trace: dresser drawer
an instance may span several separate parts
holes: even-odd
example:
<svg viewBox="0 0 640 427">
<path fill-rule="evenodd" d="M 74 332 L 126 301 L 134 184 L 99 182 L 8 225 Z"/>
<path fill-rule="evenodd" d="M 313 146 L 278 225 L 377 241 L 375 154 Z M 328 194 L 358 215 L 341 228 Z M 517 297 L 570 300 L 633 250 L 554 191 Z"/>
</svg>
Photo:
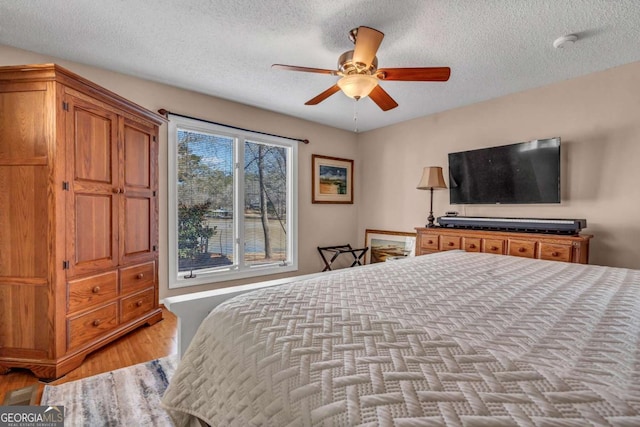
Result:
<svg viewBox="0 0 640 427">
<path fill-rule="evenodd" d="M 154 286 L 155 280 L 155 263 L 154 261 L 121 269 L 121 293 L 124 294 Z"/>
<path fill-rule="evenodd" d="M 125 323 L 136 318 L 153 309 L 154 307 L 154 299 L 155 295 L 154 288 L 149 289 L 144 291 L 122 299 L 121 302 L 121 323 Z"/>
<path fill-rule="evenodd" d="M 465 251 L 470 252 L 480 252 L 481 248 L 481 239 L 479 238 L 473 238 L 463 237 L 463 247 Z"/>
<path fill-rule="evenodd" d="M 117 327 L 117 301 L 103 307 L 92 311 L 81 316 L 69 319 L 68 321 L 68 348 L 74 348 L 93 340 L 93 339 L 114 329 Z"/>
<path fill-rule="evenodd" d="M 440 251 L 452 250 L 461 248 L 461 237 L 457 236 L 452 236 L 444 235 L 440 237 Z"/>
<path fill-rule="evenodd" d="M 483 246 L 482 251 L 486 253 L 504 254 L 504 247 L 505 241 L 500 239 L 483 239 Z"/>
<path fill-rule="evenodd" d="M 509 240 L 509 250 L 508 255 L 531 258 L 536 258 L 536 246 L 537 242 L 533 241 Z"/>
<path fill-rule="evenodd" d="M 117 271 L 114 270 L 106 273 L 81 279 L 73 280 L 67 283 L 68 305 L 67 309 L 68 313 L 72 313 L 82 309 L 98 305 L 108 300 L 117 296 Z"/>
<path fill-rule="evenodd" d="M 566 245 L 557 244 L 553 244 L 541 242 L 540 245 L 540 259 L 567 262 L 571 262 L 572 246 Z"/>
<path fill-rule="evenodd" d="M 420 236 L 420 248 L 429 251 L 437 251 L 438 249 L 439 236 L 437 235 L 424 234 Z"/>
</svg>

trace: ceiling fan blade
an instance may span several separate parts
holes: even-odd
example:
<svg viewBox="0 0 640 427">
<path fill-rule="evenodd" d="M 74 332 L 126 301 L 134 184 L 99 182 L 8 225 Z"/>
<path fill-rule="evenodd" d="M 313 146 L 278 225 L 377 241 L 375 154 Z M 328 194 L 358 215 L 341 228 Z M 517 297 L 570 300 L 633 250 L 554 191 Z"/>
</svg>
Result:
<svg viewBox="0 0 640 427">
<path fill-rule="evenodd" d="M 353 57 L 353 62 L 365 64 L 366 68 L 370 66 L 374 59 L 384 36 L 382 32 L 376 30 L 365 26 L 360 26 L 357 31 L 356 40 Z"/>
<path fill-rule="evenodd" d="M 340 91 L 340 89 L 337 84 L 336 84 L 331 87 L 315 97 L 305 103 L 305 105 L 316 105 L 323 101 L 330 96 L 339 91 Z"/>
<path fill-rule="evenodd" d="M 368 96 L 384 111 L 388 111 L 398 106 L 395 100 L 379 85 L 377 85 Z"/>
<path fill-rule="evenodd" d="M 273 64 L 272 67 L 273 68 L 291 71 L 295 71 L 308 72 L 324 74 L 337 75 L 337 71 L 333 70 L 315 68 L 296 66 L 287 65 L 283 64 Z"/>
<path fill-rule="evenodd" d="M 446 81 L 449 79 L 451 71 L 449 67 L 420 67 L 416 68 L 383 68 L 378 70 L 377 75 L 381 80 L 412 81 Z"/>
</svg>

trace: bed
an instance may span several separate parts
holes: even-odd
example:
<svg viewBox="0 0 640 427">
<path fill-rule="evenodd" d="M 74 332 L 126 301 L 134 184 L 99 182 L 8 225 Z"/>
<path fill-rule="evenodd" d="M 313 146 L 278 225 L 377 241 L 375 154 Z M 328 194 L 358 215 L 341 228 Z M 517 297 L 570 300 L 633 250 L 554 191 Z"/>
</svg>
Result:
<svg viewBox="0 0 640 427">
<path fill-rule="evenodd" d="M 332 272 L 273 286 L 273 282 L 229 299 L 216 306 L 197 329 L 161 402 L 177 425 L 198 425 L 199 419 L 212 426 L 462 426 L 466 427 L 539 426 L 640 426 L 640 270 L 574 264 L 459 251 L 451 251 Z"/>
</svg>

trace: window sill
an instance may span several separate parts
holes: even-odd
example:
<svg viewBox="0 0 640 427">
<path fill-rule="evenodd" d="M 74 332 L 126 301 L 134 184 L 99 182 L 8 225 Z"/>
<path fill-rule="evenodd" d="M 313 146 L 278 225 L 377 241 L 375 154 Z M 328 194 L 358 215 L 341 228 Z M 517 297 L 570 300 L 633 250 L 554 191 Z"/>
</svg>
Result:
<svg viewBox="0 0 640 427">
<path fill-rule="evenodd" d="M 256 267 L 242 271 L 229 271 L 209 273 L 196 273 L 196 277 L 187 279 L 185 278 L 171 279 L 169 285 L 169 289 L 176 289 L 188 287 L 242 279 L 254 277 L 268 276 L 272 275 L 298 271 L 298 265 L 289 265 L 287 266 L 278 266 Z"/>
</svg>

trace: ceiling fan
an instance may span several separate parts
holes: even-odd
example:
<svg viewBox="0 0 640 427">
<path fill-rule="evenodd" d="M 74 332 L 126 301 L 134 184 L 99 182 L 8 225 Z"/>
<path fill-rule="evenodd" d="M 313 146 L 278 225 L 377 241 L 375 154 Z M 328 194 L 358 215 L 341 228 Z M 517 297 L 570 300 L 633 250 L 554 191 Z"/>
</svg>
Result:
<svg viewBox="0 0 640 427">
<path fill-rule="evenodd" d="M 366 26 L 361 26 L 349 31 L 349 38 L 355 45 L 354 49 L 343 53 L 338 59 L 338 70 L 333 70 L 277 64 L 273 64 L 272 68 L 294 71 L 308 72 L 333 75 L 341 77 L 336 84 L 305 103 L 305 105 L 317 105 L 335 93 L 341 90 L 348 96 L 357 100 L 364 97 L 369 96 L 383 111 L 387 111 L 398 106 L 397 102 L 379 85 L 380 80 L 399 81 L 448 81 L 450 74 L 450 67 L 385 68 L 377 68 L 378 63 L 376 53 L 384 36 L 382 32 Z"/>
</svg>

